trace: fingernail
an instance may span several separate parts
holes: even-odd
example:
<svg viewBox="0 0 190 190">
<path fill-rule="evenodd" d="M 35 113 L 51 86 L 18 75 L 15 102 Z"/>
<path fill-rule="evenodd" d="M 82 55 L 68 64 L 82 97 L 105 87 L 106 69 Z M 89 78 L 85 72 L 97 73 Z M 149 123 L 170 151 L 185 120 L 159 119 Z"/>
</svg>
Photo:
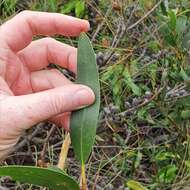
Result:
<svg viewBox="0 0 190 190">
<path fill-rule="evenodd" d="M 85 22 L 87 27 L 87 31 L 91 30 L 90 29 L 90 25 L 89 21 L 85 20 L 83 21 Z"/>
<path fill-rule="evenodd" d="M 92 90 L 88 88 L 84 89 L 84 88 L 76 92 L 76 94 L 74 96 L 76 103 L 77 108 L 75 109 L 80 109 L 85 107 L 93 103 L 95 98 L 95 96 Z"/>
</svg>

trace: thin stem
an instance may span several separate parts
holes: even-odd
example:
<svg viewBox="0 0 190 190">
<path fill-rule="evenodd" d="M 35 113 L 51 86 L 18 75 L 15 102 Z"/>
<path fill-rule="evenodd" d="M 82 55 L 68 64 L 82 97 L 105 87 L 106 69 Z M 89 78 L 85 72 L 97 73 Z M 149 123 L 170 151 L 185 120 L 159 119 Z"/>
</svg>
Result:
<svg viewBox="0 0 190 190">
<path fill-rule="evenodd" d="M 85 164 L 82 164 L 81 167 L 81 190 L 87 190 L 87 183 L 85 171 Z"/>
<path fill-rule="evenodd" d="M 68 133 L 65 138 L 64 142 L 63 142 L 60 155 L 58 165 L 57 167 L 61 169 L 64 169 L 66 160 L 68 153 L 69 148 L 71 143 L 70 134 Z"/>
</svg>

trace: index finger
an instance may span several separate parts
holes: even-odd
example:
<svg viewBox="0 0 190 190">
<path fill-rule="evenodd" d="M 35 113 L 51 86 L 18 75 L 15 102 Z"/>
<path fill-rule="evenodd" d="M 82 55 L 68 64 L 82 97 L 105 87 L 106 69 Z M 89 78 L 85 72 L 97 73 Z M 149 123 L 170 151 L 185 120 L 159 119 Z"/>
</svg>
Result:
<svg viewBox="0 0 190 190">
<path fill-rule="evenodd" d="M 49 35 L 60 34 L 66 36 L 78 36 L 81 32 L 85 32 L 89 30 L 89 25 L 88 21 L 57 13 L 38 12 L 30 11 L 23 11 L 5 23 L 0 27 L 0 37 L 5 43 L 12 51 L 16 52 L 22 49 L 28 45 L 31 42 L 34 35 Z"/>
</svg>

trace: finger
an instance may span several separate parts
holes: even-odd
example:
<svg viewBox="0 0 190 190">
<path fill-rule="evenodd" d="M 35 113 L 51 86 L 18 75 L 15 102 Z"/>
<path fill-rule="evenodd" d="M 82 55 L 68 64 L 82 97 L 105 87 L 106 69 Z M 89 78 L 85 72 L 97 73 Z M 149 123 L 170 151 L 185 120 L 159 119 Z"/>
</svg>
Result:
<svg viewBox="0 0 190 190">
<path fill-rule="evenodd" d="M 65 77 L 59 70 L 55 69 L 50 69 L 52 70 L 44 70 L 33 72 L 31 74 L 31 84 L 33 91 L 34 92 L 38 92 L 51 89 L 53 88 L 60 87 L 65 85 L 72 84 L 72 82 Z"/>
<path fill-rule="evenodd" d="M 30 78 L 31 83 L 31 87 L 33 92 L 38 92 L 51 89 L 54 88 L 64 86 L 70 84 L 72 84 L 72 82 L 65 77 L 59 70 L 55 69 L 50 69 L 52 70 L 46 70 L 36 71 L 31 73 L 31 80 Z M 58 126 L 63 127 L 67 130 L 69 130 L 69 126 L 70 114 L 69 112 L 61 114 L 60 114 L 56 116 L 49 119 L 49 121 L 50 121 L 54 123 Z M 26 91 L 25 94 L 31 93 L 30 92 L 30 91 L 27 93 Z M 16 92 L 14 93 L 19 93 L 17 92 Z"/>
<path fill-rule="evenodd" d="M 20 60 L 10 49 L 4 48 L 1 47 L 1 41 L 0 44 L 0 76 L 5 80 L 9 87 L 18 79 L 21 70 L 21 66 L 22 64 Z"/>
<path fill-rule="evenodd" d="M 21 70 L 20 74 L 22 74 L 19 78 L 11 87 L 11 89 L 15 95 L 24 95 L 29 94 L 33 92 L 37 92 L 46 90 L 61 86 L 65 85 L 66 84 L 71 84 L 71 81 L 66 78 L 59 70 L 55 69 L 51 69 L 49 70 L 43 70 L 30 73 L 28 73 L 28 71 L 23 72 L 23 70 Z"/>
<path fill-rule="evenodd" d="M 33 72 L 31 75 L 31 81 L 33 92 L 37 92 L 50 89 L 57 87 L 64 86 L 70 84 L 72 84 L 72 82 L 65 77 L 61 72 L 56 69 L 53 69 L 49 70 L 45 70 Z M 64 127 L 64 129 L 69 130 L 70 116 L 70 112 L 65 112 L 67 113 L 60 114 L 56 116 L 49 119 L 49 121 L 54 123 L 55 124 L 60 127 Z"/>
<path fill-rule="evenodd" d="M 18 53 L 19 58 L 26 64 L 30 71 L 33 71 L 40 70 L 47 67 L 50 63 L 54 63 L 59 65 L 73 72 L 76 72 L 77 58 L 77 49 L 68 45 L 62 43 L 57 41 L 52 38 L 46 38 L 34 41 L 28 46 L 22 50 Z"/>
<path fill-rule="evenodd" d="M 14 51 L 16 52 L 22 49 L 28 45 L 32 40 L 33 35 L 50 35 L 59 34 L 67 36 L 78 36 L 81 32 L 85 32 L 88 31 L 89 27 L 89 23 L 85 20 L 83 20 L 69 16 L 63 15 L 64 14 L 53 13 L 39 12 L 27 11 L 23 11 L 1 26 L 0 33 L 0 38 L 4 40 L 4 41 L 8 46 L 10 48 Z"/>
<path fill-rule="evenodd" d="M 89 88 L 85 86 L 81 85 L 71 84 L 72 85 L 67 85 L 63 87 L 60 87 L 38 93 L 20 96 L 11 96 L 6 99 L 2 102 L 2 107 L 3 109 L 1 117 L 8 122 L 14 122 L 16 127 L 18 131 L 22 131 L 23 129 L 27 129 L 31 126 L 44 120 L 46 120 L 52 117 L 65 112 L 69 112 L 78 108 L 82 106 L 86 106 L 93 103 L 95 98 L 93 91 Z"/>
</svg>

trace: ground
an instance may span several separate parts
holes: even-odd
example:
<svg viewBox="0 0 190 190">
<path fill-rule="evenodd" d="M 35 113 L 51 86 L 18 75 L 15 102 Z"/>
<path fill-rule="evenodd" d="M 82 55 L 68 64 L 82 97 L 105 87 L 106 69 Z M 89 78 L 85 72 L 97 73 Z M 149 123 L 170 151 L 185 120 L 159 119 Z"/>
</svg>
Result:
<svg viewBox="0 0 190 190">
<path fill-rule="evenodd" d="M 87 176 L 90 190 L 110 190 L 121 189 L 142 190 L 146 189 L 153 190 L 178 190 L 190 188 L 190 140 L 190 93 L 189 89 L 190 63 L 189 49 L 190 45 L 190 2 L 186 0 L 149 0 L 74 0 L 17 0 L 2 0 L 0 4 L 0 17 L 2 22 L 19 12 L 25 9 L 64 13 L 90 20 L 91 29 L 88 34 L 92 42 L 97 55 L 97 61 L 99 68 L 101 87 L 101 107 L 99 125 L 97 131 L 96 142 L 87 165 Z M 39 165 L 44 159 L 47 164 L 53 165 L 57 163 L 64 134 L 63 130 L 51 124 L 45 123 L 40 123 L 31 130 L 27 131 L 20 141 L 15 150 L 8 158 L 5 164 L 32 165 Z M 67 172 L 78 179 L 79 173 L 79 163 L 75 160 L 71 146 L 67 161 Z M 35 189 L 44 189 L 25 184 L 15 183 L 8 178 L 1 178 L 1 185 L 10 189 L 30 190 Z M 57 40 L 76 46 L 77 39 L 70 39 L 56 36 Z"/>
</svg>

